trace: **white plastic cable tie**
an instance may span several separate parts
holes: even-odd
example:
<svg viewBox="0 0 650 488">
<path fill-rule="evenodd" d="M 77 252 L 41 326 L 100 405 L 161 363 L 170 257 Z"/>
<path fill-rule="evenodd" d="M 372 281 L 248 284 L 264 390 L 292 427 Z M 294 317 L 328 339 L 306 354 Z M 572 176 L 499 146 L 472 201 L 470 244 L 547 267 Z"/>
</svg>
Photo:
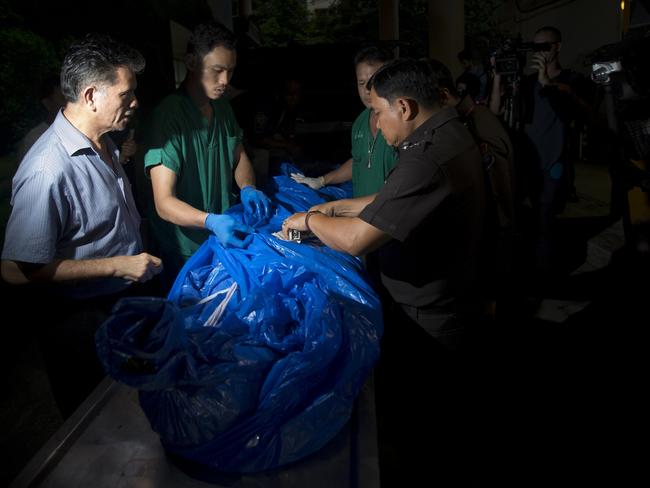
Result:
<svg viewBox="0 0 650 488">
<path fill-rule="evenodd" d="M 233 281 L 233 284 L 227 289 L 221 291 L 227 291 L 226 295 L 210 316 L 206 321 L 204 325 L 209 327 L 213 327 L 218 323 L 226 308 L 229 302 L 233 298 L 234 294 L 237 289 L 237 283 Z"/>
<path fill-rule="evenodd" d="M 201 305 L 210 301 L 220 295 L 228 292 L 230 288 L 226 288 L 226 289 L 221 290 L 214 293 L 206 297 L 205 297 L 196 303 L 195 305 Z"/>
</svg>

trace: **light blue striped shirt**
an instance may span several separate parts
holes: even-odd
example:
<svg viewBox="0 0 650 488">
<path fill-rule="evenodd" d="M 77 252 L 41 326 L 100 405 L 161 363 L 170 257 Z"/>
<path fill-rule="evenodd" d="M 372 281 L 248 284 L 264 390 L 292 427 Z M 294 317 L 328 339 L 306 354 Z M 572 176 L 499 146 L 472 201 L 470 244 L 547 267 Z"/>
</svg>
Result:
<svg viewBox="0 0 650 488">
<path fill-rule="evenodd" d="M 139 254 L 142 248 L 139 232 L 140 219 L 127 177 L 118 161 L 119 151 L 107 136 L 109 150 L 114 162 L 113 168 L 109 167 L 94 149 L 89 139 L 71 124 L 60 111 L 53 123 L 25 155 L 13 179 L 12 186 L 12 211 L 7 225 L 2 259 L 22 262 L 46 264 L 58 259 L 77 260 Z M 98 296 L 118 291 L 126 286 L 125 280 L 109 278 L 68 284 L 65 294 L 76 297 Z"/>
</svg>

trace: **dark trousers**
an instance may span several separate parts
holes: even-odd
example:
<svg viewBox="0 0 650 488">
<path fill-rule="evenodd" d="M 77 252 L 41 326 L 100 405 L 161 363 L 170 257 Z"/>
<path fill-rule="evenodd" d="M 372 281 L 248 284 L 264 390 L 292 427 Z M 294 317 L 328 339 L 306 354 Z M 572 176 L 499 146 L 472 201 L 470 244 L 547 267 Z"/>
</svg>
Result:
<svg viewBox="0 0 650 488">
<path fill-rule="evenodd" d="M 51 297 L 47 300 L 49 312 L 41 318 L 38 330 L 38 341 L 54 398 L 63 418 L 68 418 L 88 396 L 105 375 L 95 352 L 95 333 L 100 324 L 108 317 L 113 300 L 99 300 L 77 301 Z"/>
<path fill-rule="evenodd" d="M 121 298 L 129 296 L 152 296 L 151 287 L 147 284 L 133 284 L 123 292 L 102 297 L 80 300 L 62 298 L 45 289 L 40 290 L 35 299 L 40 311 L 38 315 L 37 334 L 39 345 L 54 398 L 64 419 L 70 416 L 106 375 L 96 355 L 95 333 L 100 325 L 107 319 L 114 304 Z"/>
<path fill-rule="evenodd" d="M 382 339 L 380 359 L 375 370 L 376 393 L 382 486 L 470 486 L 475 474 L 476 435 L 475 410 L 480 407 L 473 397 L 473 386 L 463 354 L 444 345 L 448 338 L 455 345 L 459 329 L 448 322 L 441 341 L 437 340 L 400 306 L 393 304 L 385 312 L 385 333 Z M 429 326 L 434 327 L 431 320 Z"/>
<path fill-rule="evenodd" d="M 537 222 L 537 229 L 536 250 L 535 254 L 537 271 L 542 274 L 546 274 L 551 271 L 552 259 L 554 254 L 555 240 L 554 230 L 555 224 L 555 216 L 563 210 L 566 203 L 567 191 L 566 192 L 567 178 L 564 162 L 558 161 L 552 166 L 561 165 L 563 169 L 560 175 L 553 175 L 551 169 L 545 169 L 539 173 L 539 192 L 536 204 Z"/>
</svg>

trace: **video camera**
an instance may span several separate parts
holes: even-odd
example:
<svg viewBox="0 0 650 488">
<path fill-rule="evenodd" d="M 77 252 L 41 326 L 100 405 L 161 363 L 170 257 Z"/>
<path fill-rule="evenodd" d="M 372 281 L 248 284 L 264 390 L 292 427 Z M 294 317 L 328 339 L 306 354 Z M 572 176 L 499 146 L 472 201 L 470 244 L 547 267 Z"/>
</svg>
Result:
<svg viewBox="0 0 650 488">
<path fill-rule="evenodd" d="M 620 137 L 625 157 L 631 160 L 650 161 L 650 65 L 647 61 L 647 54 L 650 49 L 650 31 L 646 34 L 641 32 L 636 35 L 630 35 L 620 42 L 600 47 L 588 56 L 591 66 L 591 80 L 601 87 L 606 105 L 606 112 L 609 128 Z M 650 167 L 640 168 L 627 164 L 625 168 L 626 184 L 631 187 L 636 186 L 645 192 L 650 192 Z"/>
<path fill-rule="evenodd" d="M 591 53 L 590 58 L 592 70 L 591 77 L 594 82 L 600 85 L 613 85 L 615 94 L 618 99 L 624 101 L 629 100 L 650 99 L 650 64 L 647 60 L 647 53 L 650 48 L 650 32 L 645 36 L 631 36 L 620 42 L 603 46 Z"/>
<path fill-rule="evenodd" d="M 535 52 L 546 52 L 552 50 L 552 43 L 545 43 L 523 42 L 516 40 L 508 39 L 499 47 L 495 49 L 490 53 L 495 59 L 495 72 L 500 75 L 520 75 L 523 71 L 526 62 L 527 54 Z"/>
<path fill-rule="evenodd" d="M 619 73 L 623 71 L 622 63 L 618 60 L 614 60 L 610 61 L 601 61 L 592 63 L 592 67 L 591 80 L 598 84 L 608 84 L 612 82 L 614 72 L 615 73 Z"/>
</svg>

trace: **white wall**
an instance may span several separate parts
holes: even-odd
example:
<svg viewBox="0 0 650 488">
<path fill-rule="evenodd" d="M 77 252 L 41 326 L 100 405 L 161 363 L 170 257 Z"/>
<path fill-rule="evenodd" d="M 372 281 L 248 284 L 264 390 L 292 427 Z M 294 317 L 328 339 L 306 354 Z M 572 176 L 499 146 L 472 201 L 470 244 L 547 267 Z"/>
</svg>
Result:
<svg viewBox="0 0 650 488">
<path fill-rule="evenodd" d="M 170 27 L 172 47 L 172 51 L 174 68 L 175 84 L 177 88 L 184 79 L 186 74 L 185 55 L 187 43 L 191 35 L 191 31 L 185 27 L 175 22 L 170 20 Z"/>
<path fill-rule="evenodd" d="M 547 25 L 555 26 L 561 31 L 563 36 L 562 51 L 560 57 L 563 67 L 586 73 L 590 72 L 590 66 L 584 66 L 585 56 L 594 50 L 604 45 L 616 42 L 621 39 L 621 16 L 619 0 L 586 0 L 558 1 L 552 6 L 527 14 L 520 13 L 517 9 L 514 0 L 509 0 L 499 13 L 504 25 L 515 34 L 521 33 L 524 41 L 530 41 L 538 28 Z"/>
</svg>

